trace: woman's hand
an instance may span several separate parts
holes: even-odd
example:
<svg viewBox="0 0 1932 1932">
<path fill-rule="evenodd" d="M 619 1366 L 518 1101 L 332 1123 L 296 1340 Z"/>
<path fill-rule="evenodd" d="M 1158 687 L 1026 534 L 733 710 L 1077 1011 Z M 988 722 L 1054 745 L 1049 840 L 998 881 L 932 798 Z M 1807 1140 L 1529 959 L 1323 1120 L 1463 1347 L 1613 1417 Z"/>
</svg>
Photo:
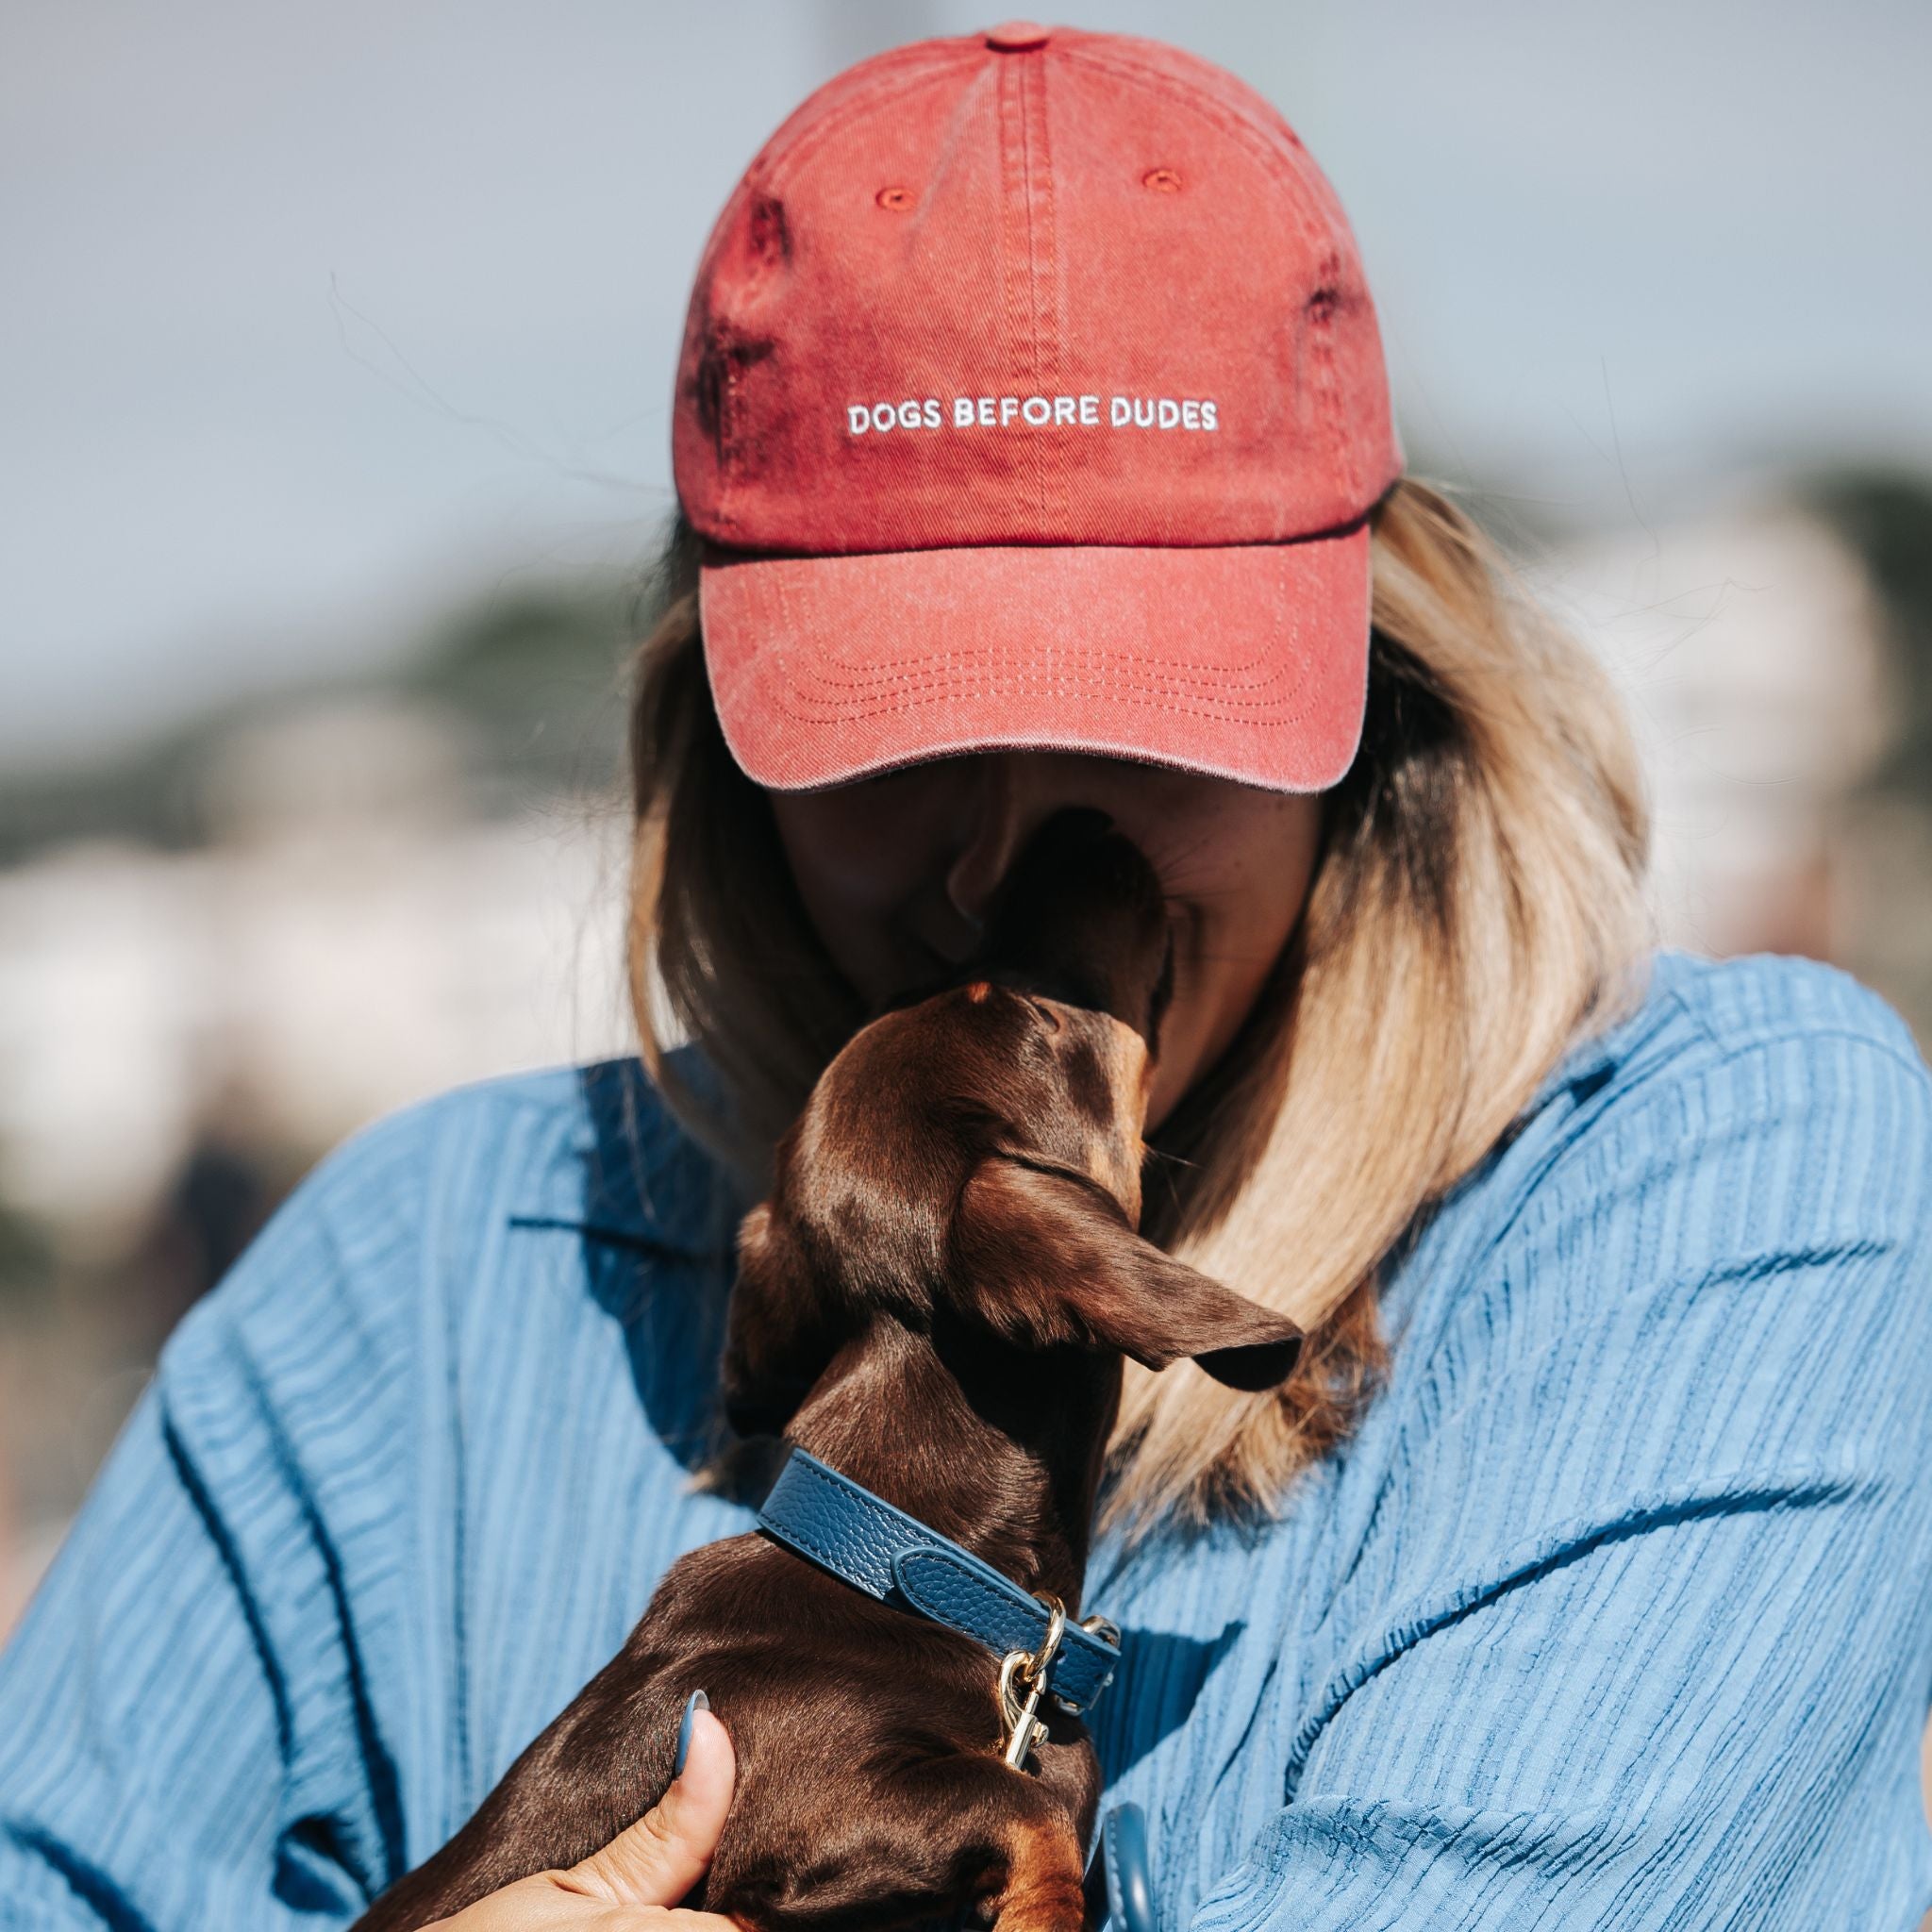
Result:
<svg viewBox="0 0 1932 1932">
<path fill-rule="evenodd" d="M 734 1920 L 717 1915 L 674 1908 L 709 1867 L 730 1802 L 735 1779 L 735 1757 L 725 1727 L 708 1709 L 697 1709 L 692 1715 L 687 1759 L 659 1804 L 592 1856 L 570 1869 L 546 1872 L 512 1884 L 430 1928 L 426 1932 L 741 1932 Z"/>
</svg>

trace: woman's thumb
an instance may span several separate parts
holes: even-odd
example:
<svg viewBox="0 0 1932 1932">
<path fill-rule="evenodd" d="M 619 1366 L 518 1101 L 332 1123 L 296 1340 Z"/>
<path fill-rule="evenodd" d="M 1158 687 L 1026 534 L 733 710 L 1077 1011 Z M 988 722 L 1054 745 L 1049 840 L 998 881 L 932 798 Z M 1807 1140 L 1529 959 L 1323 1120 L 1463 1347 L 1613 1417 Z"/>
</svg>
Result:
<svg viewBox="0 0 1932 1932">
<path fill-rule="evenodd" d="M 708 1870 L 729 1806 L 735 1779 L 735 1754 L 724 1724 L 700 1703 L 691 1711 L 688 1747 L 682 1768 L 656 1807 L 569 1873 L 584 1889 L 616 1905 L 663 1907 L 677 1905 Z"/>
</svg>

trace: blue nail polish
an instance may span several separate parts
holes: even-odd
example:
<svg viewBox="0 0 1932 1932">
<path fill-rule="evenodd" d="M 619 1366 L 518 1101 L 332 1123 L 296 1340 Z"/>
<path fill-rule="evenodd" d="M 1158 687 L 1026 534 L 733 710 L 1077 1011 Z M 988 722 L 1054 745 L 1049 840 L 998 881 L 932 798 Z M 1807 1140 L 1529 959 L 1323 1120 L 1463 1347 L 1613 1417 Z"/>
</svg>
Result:
<svg viewBox="0 0 1932 1932">
<path fill-rule="evenodd" d="M 681 1774 L 686 1763 L 696 1710 L 710 1708 L 706 1691 L 700 1689 L 692 1691 L 683 1707 L 673 1769 L 673 1779 Z"/>
</svg>

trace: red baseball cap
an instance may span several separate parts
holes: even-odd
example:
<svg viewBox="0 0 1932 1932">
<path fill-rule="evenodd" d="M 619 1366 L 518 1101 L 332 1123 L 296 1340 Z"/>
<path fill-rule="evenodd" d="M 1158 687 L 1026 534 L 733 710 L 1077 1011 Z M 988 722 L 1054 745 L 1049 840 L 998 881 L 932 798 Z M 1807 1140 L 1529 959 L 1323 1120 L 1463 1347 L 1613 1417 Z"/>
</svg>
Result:
<svg viewBox="0 0 1932 1932">
<path fill-rule="evenodd" d="M 1232 75 L 1163 42 L 1015 22 L 984 33 L 912 43 L 857 65 L 814 92 L 772 137 L 737 187 L 707 243 L 689 310 L 673 417 L 674 471 L 681 505 L 703 542 L 699 598 L 708 675 L 726 743 L 752 779 L 778 790 L 822 786 L 949 752 L 1046 746 L 1148 759 L 1291 791 L 1332 786 L 1354 759 L 1364 709 L 1371 581 L 1367 511 L 1403 470 L 1378 327 L 1350 227 L 1330 186 L 1281 116 Z"/>
</svg>

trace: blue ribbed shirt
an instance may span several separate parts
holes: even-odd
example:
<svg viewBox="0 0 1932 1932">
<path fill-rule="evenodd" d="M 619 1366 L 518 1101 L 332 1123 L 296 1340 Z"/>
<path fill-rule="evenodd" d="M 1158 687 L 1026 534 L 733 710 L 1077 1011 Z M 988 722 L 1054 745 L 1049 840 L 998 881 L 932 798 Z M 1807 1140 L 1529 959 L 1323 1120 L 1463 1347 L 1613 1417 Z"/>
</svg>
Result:
<svg viewBox="0 0 1932 1932">
<path fill-rule="evenodd" d="M 1638 1012 L 1572 1053 L 1510 1135 L 1416 1230 L 1385 1274 L 1392 1374 L 1357 1434 L 1308 1472 L 1278 1524 L 1094 1551 L 1088 1599 L 1124 1627 L 1124 1669 L 1095 1715 L 1108 1797 L 1143 1806 L 1165 1932 L 1451 1932 L 1555 1926 L 1911 1931 L 1932 1898 L 1917 1748 L 1932 1700 L 1932 1084 L 1905 1027 L 1876 998 L 1831 969 L 1769 958 L 1716 965 L 1665 953 Z M 338 1926 L 459 1826 L 527 1742 L 618 1647 L 675 1556 L 749 1526 L 747 1508 L 688 1488 L 707 1430 L 735 1208 L 629 1059 L 482 1080 L 391 1114 L 336 1147 L 175 1334 L 0 1665 L 0 1925 L 208 1931 Z"/>
</svg>

